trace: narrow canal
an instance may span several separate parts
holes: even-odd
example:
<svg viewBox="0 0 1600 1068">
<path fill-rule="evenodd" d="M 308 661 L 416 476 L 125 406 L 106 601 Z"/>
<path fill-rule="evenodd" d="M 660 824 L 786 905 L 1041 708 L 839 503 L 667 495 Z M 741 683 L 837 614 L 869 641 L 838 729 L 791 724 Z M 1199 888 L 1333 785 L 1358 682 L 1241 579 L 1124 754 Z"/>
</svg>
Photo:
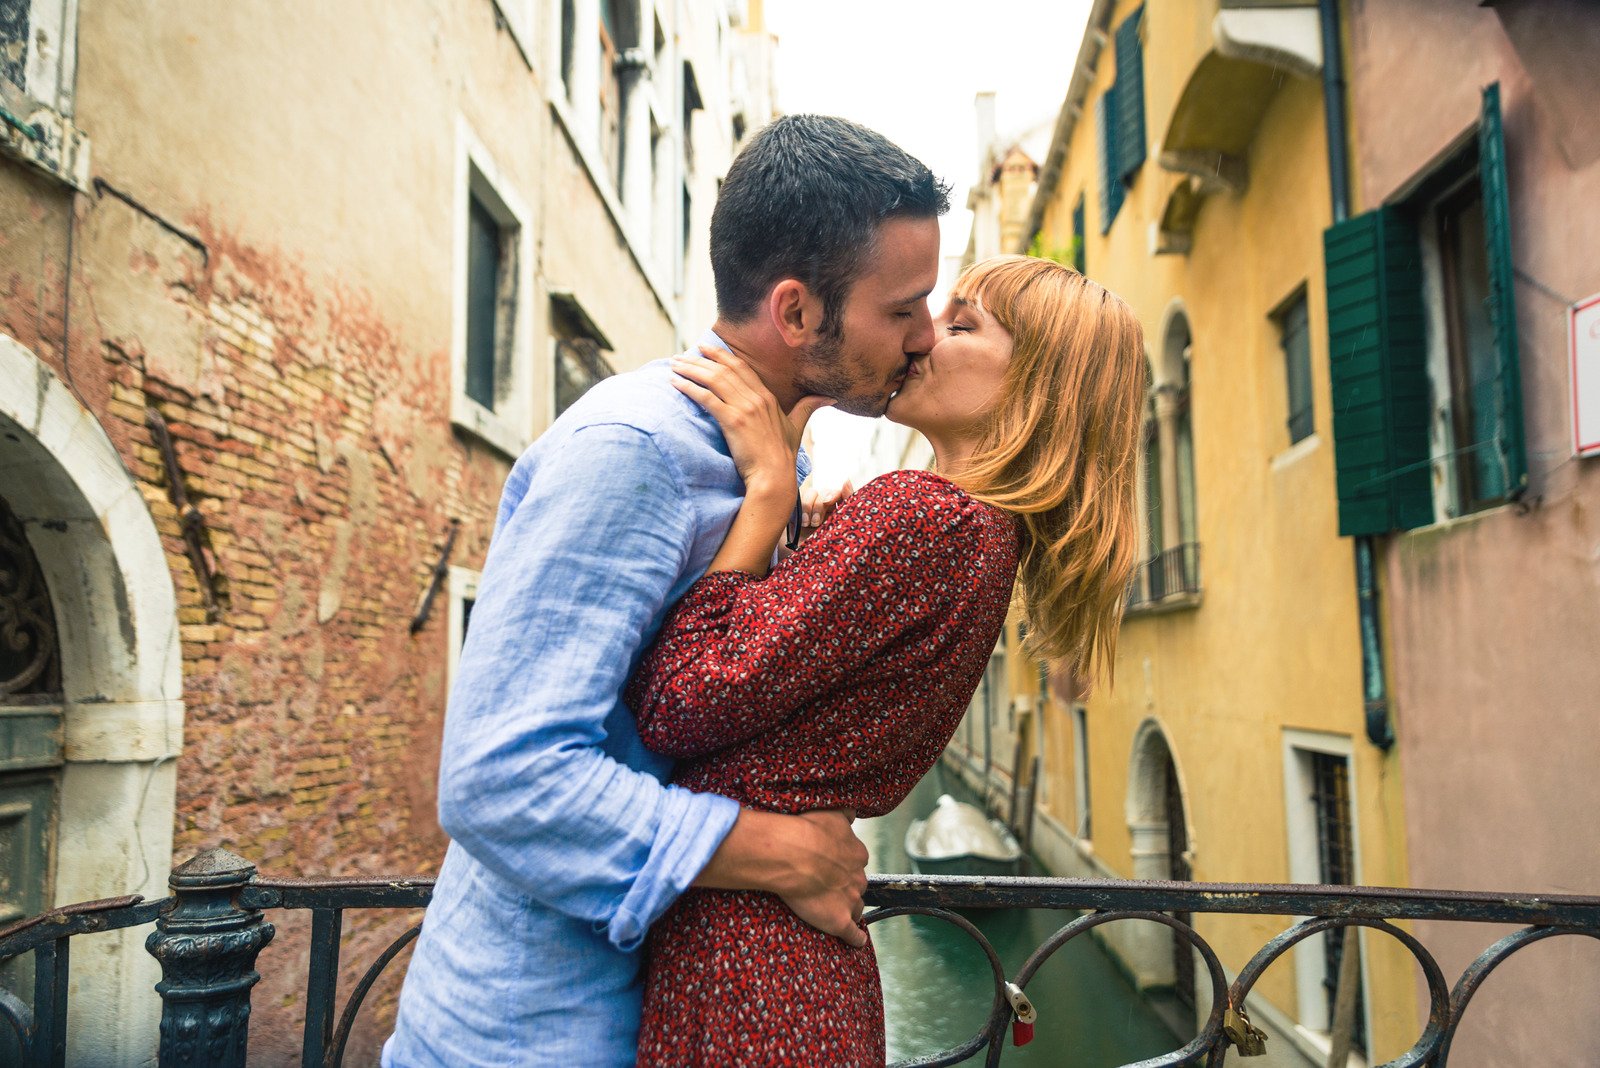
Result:
<svg viewBox="0 0 1600 1068">
<path fill-rule="evenodd" d="M 1008 1044 L 1002 1064 L 1082 1068 L 1112 1068 L 1176 1049 L 1181 1043 L 1131 987 L 1120 970 L 1092 936 L 1082 934 L 1056 953 L 1027 988 L 1039 1014 L 1034 1042 L 1018 1050 Z M 977 944 L 955 926 L 927 917 L 897 917 L 874 924 L 871 929 L 882 975 L 886 1007 L 889 1060 L 926 1056 L 957 1045 L 975 1034 L 987 1015 L 993 994 L 989 968 Z M 942 765 L 928 774 L 899 808 L 883 817 L 858 822 L 857 831 L 872 852 L 871 871 L 883 873 L 911 872 L 903 840 L 910 822 L 931 812 L 941 791 L 975 803 L 976 799 Z M 1076 913 L 1044 910 L 984 911 L 969 915 L 996 949 L 1008 975 L 1013 975 L 1035 948 Z"/>
</svg>

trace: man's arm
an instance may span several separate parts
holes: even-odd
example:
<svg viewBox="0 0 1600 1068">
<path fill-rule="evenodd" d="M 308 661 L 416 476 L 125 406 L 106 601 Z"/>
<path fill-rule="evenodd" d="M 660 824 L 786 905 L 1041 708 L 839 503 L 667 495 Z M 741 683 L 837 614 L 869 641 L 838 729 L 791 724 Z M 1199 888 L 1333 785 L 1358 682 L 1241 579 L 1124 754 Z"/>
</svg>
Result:
<svg viewBox="0 0 1600 1068">
<path fill-rule="evenodd" d="M 851 829 L 852 814 L 838 810 L 818 811 L 793 816 L 746 808 L 717 851 L 693 885 L 716 889 L 763 889 L 778 895 L 803 921 L 856 947 L 866 944 L 866 934 L 857 924 L 863 910 L 868 851 Z"/>
<path fill-rule="evenodd" d="M 859 892 L 840 887 L 833 870 L 850 864 L 836 834 L 815 834 L 815 818 L 760 815 L 753 821 L 729 799 L 681 790 L 619 763 L 601 751 L 607 717 L 649 629 L 686 564 L 691 535 L 689 504 L 679 480 L 648 436 L 632 427 L 599 425 L 578 432 L 545 461 L 496 534 L 482 580 L 446 721 L 440 780 L 440 825 L 471 855 L 531 899 L 601 927 L 620 948 L 636 946 L 652 921 L 714 861 L 746 888 L 800 896 L 822 894 L 828 918 L 859 908 Z"/>
</svg>

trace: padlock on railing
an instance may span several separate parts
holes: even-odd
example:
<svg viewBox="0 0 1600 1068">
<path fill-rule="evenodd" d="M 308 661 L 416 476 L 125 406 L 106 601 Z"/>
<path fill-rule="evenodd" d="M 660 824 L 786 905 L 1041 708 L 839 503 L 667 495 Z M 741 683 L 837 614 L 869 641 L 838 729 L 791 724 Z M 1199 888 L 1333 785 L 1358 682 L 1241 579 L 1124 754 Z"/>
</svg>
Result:
<svg viewBox="0 0 1600 1068">
<path fill-rule="evenodd" d="M 1224 1013 L 1223 1030 L 1228 1040 L 1236 1046 L 1241 1057 L 1253 1057 L 1266 1055 L 1267 1035 L 1251 1022 L 1242 1007 L 1237 1009 L 1230 1003 Z"/>
<path fill-rule="evenodd" d="M 1013 1012 L 1012 1030 L 1013 1044 L 1018 1047 L 1027 1045 L 1034 1038 L 1034 1026 L 1037 1016 L 1035 1008 L 1020 987 L 1008 981 L 1005 985 L 1005 991 Z"/>
</svg>

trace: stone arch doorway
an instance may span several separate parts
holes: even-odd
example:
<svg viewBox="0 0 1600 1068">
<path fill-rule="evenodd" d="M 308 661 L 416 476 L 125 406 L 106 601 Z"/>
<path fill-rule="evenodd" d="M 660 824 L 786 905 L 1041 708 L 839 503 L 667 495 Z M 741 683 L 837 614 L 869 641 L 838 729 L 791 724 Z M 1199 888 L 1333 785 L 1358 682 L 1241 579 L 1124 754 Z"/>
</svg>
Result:
<svg viewBox="0 0 1600 1068">
<path fill-rule="evenodd" d="M 165 553 L 146 503 L 97 419 L 31 351 L 0 334 L 0 491 L 47 593 L 59 664 L 54 801 L 54 848 L 43 862 L 40 893 L 47 907 L 132 893 L 163 897 L 171 861 L 176 758 L 182 737 L 182 664 L 175 596 Z M 152 988 L 160 971 L 142 946 L 144 930 L 97 938 L 73 952 L 74 998 L 98 1009 L 73 1021 L 66 1061 L 76 1065 L 140 1063 L 155 1050 L 159 1001 Z"/>
<path fill-rule="evenodd" d="M 1177 763 L 1161 723 L 1154 718 L 1146 720 L 1136 732 L 1131 758 L 1126 812 L 1132 846 L 1133 873 L 1134 878 L 1186 881 L 1192 878 L 1193 845 L 1183 786 Z M 1137 947 L 1134 968 L 1140 986 L 1170 987 L 1179 999 L 1192 1007 L 1194 1002 L 1193 951 L 1166 926 L 1141 924 L 1143 942 Z M 1188 922 L 1188 914 L 1177 914 L 1178 919 Z"/>
</svg>

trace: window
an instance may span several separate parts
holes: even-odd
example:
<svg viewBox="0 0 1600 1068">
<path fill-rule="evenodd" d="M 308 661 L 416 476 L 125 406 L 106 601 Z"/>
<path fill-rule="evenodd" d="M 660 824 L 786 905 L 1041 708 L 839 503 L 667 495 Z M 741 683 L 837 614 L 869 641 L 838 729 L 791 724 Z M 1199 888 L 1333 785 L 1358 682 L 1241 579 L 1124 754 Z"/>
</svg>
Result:
<svg viewBox="0 0 1600 1068">
<path fill-rule="evenodd" d="M 27 3 L 9 3 L 0 8 L 0 77 L 19 90 L 25 89 L 27 82 L 26 70 L 29 53 L 29 24 L 31 12 Z"/>
<path fill-rule="evenodd" d="M 1444 326 L 1439 332 L 1446 355 L 1451 439 L 1438 451 L 1453 458 L 1452 473 L 1455 479 L 1454 510 L 1458 513 L 1474 511 L 1505 498 L 1508 489 L 1504 466 L 1494 451 L 1479 444 L 1496 440 L 1500 398 L 1496 397 L 1499 369 L 1493 325 L 1489 313 L 1489 270 L 1481 188 L 1475 176 L 1440 201 L 1433 210 L 1437 239 L 1436 252 L 1442 281 Z"/>
<path fill-rule="evenodd" d="M 1367 535 L 1407 529 L 1500 504 L 1522 495 L 1528 484 L 1509 230 L 1509 202 L 1497 84 L 1486 88 L 1477 134 L 1421 180 L 1404 200 L 1337 224 L 1325 233 L 1328 279 L 1330 361 L 1341 535 Z"/>
<path fill-rule="evenodd" d="M 530 333 L 526 320 L 527 296 L 527 213 L 479 142 L 463 122 L 458 124 L 457 217 L 452 383 L 453 393 L 451 416 L 454 425 L 509 456 L 519 455 L 532 436 Z"/>
<path fill-rule="evenodd" d="M 704 103 L 693 65 L 686 59 L 682 64 L 681 129 L 685 170 L 692 173 L 695 166 L 695 159 L 693 139 L 693 128 L 694 112 L 704 110 Z"/>
<path fill-rule="evenodd" d="M 1116 173 L 1116 129 L 1115 84 L 1096 101 L 1095 110 L 1097 141 L 1099 152 L 1100 218 L 1100 234 L 1106 235 L 1121 207 L 1125 187 Z"/>
<path fill-rule="evenodd" d="M 561 0 L 560 35 L 560 54 L 559 61 L 561 81 L 569 102 L 573 97 L 576 21 L 575 0 Z"/>
<path fill-rule="evenodd" d="M 1307 753 L 1312 788 L 1311 803 L 1315 811 L 1319 860 L 1319 883 L 1331 885 L 1353 885 L 1355 881 L 1348 766 L 1347 758 L 1326 753 Z M 1345 943 L 1342 932 L 1327 932 L 1322 936 L 1326 943 L 1323 982 L 1329 1021 L 1335 1019 L 1339 976 Z M 1362 1016 L 1358 1002 L 1356 1014 L 1357 1025 L 1353 1046 L 1365 1050 L 1364 1033 L 1359 1021 Z"/>
<path fill-rule="evenodd" d="M 1288 729 L 1285 733 L 1285 776 L 1290 855 L 1290 877 L 1293 882 L 1353 885 L 1360 881 L 1357 866 L 1358 849 L 1353 806 L 1352 748 L 1349 737 Z M 1300 1025 L 1317 1041 L 1326 1043 L 1335 1016 L 1342 957 L 1346 942 L 1341 928 L 1301 942 L 1294 951 Z M 1365 1000 L 1359 955 L 1354 966 L 1356 979 L 1352 1045 L 1360 1051 L 1366 1048 Z M 1358 939 L 1348 942 L 1360 953 Z"/>
<path fill-rule="evenodd" d="M 1071 251 L 1072 255 L 1072 266 L 1081 274 L 1087 275 L 1085 240 L 1086 236 L 1085 197 L 1080 193 L 1072 212 L 1073 243 Z"/>
<path fill-rule="evenodd" d="M 602 145 L 614 144 L 618 117 L 620 91 L 617 83 L 616 68 L 620 49 L 618 45 L 618 9 L 615 0 L 599 0 L 599 68 L 601 75 L 601 85 Z M 609 155 L 615 149 L 607 148 L 609 162 L 615 162 Z"/>
<path fill-rule="evenodd" d="M 1144 12 L 1141 6 L 1116 29 L 1114 45 L 1116 68 L 1113 83 L 1096 101 L 1095 110 L 1100 182 L 1101 234 L 1108 233 L 1124 199 L 1125 186 L 1133 180 L 1146 158 L 1141 26 Z"/>
<path fill-rule="evenodd" d="M 76 5 L 56 0 L 3 0 L 0 4 L 0 105 L 6 117 L 0 120 L 0 146 L 11 154 L 80 189 L 88 185 L 88 140 L 72 123 L 76 57 Z"/>
<path fill-rule="evenodd" d="M 1311 436 L 1314 429 L 1308 310 L 1306 295 L 1302 289 L 1276 316 L 1284 362 L 1287 391 L 1287 425 L 1291 445 Z"/>
<path fill-rule="evenodd" d="M 1144 10 L 1141 6 L 1117 28 L 1115 39 L 1116 177 L 1127 183 L 1131 183 L 1146 157 L 1142 50 L 1141 32 Z"/>
<path fill-rule="evenodd" d="M 1191 357 L 1191 342 L 1186 316 L 1180 311 L 1169 317 L 1159 362 L 1151 371 L 1146 402 L 1140 500 L 1147 556 L 1137 570 L 1129 592 L 1128 609 L 1137 609 L 1165 602 L 1167 607 L 1194 605 L 1200 592 L 1199 555 L 1189 372 Z"/>
<path fill-rule="evenodd" d="M 551 295 L 551 329 L 554 371 L 554 413 L 557 418 L 598 382 L 615 373 L 601 353 L 611 346 L 573 296 L 565 292 Z"/>
<path fill-rule="evenodd" d="M 517 256 L 516 228 L 504 226 L 480 195 L 469 196 L 466 372 L 466 394 L 491 413 L 497 409 L 497 379 L 508 364 L 507 358 L 515 329 Z"/>
<path fill-rule="evenodd" d="M 1086 840 L 1092 838 L 1092 814 L 1090 796 L 1090 773 L 1087 710 L 1082 704 L 1076 704 L 1072 709 L 1074 748 L 1074 780 L 1077 820 L 1076 837 Z"/>
<path fill-rule="evenodd" d="M 449 641 L 447 653 L 447 686 L 453 685 L 461 651 L 469 630 L 471 614 L 476 600 L 482 572 L 469 568 L 451 565 L 449 569 L 449 593 L 450 599 L 449 624 Z"/>
</svg>

